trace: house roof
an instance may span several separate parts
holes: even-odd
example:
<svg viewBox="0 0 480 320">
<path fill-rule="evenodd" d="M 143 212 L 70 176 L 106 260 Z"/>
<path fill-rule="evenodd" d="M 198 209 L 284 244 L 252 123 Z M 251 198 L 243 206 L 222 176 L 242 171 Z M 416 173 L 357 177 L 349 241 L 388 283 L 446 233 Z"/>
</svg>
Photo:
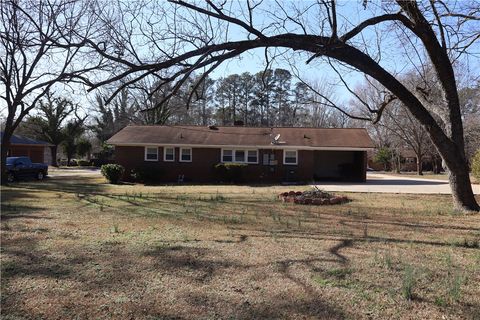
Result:
<svg viewBox="0 0 480 320">
<path fill-rule="evenodd" d="M 35 140 L 30 138 L 24 137 L 17 135 L 12 135 L 10 142 L 11 145 L 37 145 L 52 146 L 52 144 L 48 142 L 39 140 Z M 0 141 L 3 140 L 3 136 L 4 132 L 2 131 L 0 134 Z"/>
<path fill-rule="evenodd" d="M 328 128 L 276 127 L 272 128 L 235 126 L 153 126 L 127 126 L 109 139 L 107 143 L 114 145 L 174 145 L 205 146 L 213 147 L 218 146 L 234 146 L 280 148 L 290 147 L 294 148 L 342 149 L 365 149 L 374 147 L 373 143 L 366 130 L 362 128 L 334 129 Z M 276 135 L 280 135 L 277 144 L 273 142 Z"/>
</svg>

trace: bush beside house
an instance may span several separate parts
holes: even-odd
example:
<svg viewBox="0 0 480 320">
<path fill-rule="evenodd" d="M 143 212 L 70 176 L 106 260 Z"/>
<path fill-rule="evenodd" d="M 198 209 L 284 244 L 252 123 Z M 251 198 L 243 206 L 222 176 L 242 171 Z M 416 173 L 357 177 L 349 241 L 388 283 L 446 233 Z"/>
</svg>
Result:
<svg viewBox="0 0 480 320">
<path fill-rule="evenodd" d="M 133 180 L 133 181 L 141 183 L 153 183 L 161 181 L 162 178 L 164 174 L 163 170 L 160 168 L 153 167 L 151 166 L 145 165 L 136 168 L 132 170 L 131 171 L 130 175 Z"/>
<path fill-rule="evenodd" d="M 107 165 L 102 165 L 101 170 L 102 175 L 111 183 L 116 184 L 120 181 L 123 175 L 125 170 L 123 166 L 116 164 L 105 164 Z"/>
<path fill-rule="evenodd" d="M 215 173 L 219 181 L 222 182 L 239 183 L 243 182 L 244 175 L 244 171 L 247 166 L 246 164 L 238 163 L 219 163 L 214 166 Z"/>
</svg>

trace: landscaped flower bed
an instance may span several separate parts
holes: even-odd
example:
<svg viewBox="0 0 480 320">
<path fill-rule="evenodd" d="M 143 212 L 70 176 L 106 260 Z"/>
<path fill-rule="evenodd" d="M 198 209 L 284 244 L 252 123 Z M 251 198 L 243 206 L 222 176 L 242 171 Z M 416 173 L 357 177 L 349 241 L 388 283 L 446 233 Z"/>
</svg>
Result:
<svg viewBox="0 0 480 320">
<path fill-rule="evenodd" d="M 288 202 L 297 204 L 314 205 L 329 205 L 340 204 L 348 202 L 350 200 L 344 196 L 337 196 L 318 189 L 315 189 L 302 192 L 298 191 L 292 191 L 281 193 L 278 198 L 284 202 Z"/>
</svg>

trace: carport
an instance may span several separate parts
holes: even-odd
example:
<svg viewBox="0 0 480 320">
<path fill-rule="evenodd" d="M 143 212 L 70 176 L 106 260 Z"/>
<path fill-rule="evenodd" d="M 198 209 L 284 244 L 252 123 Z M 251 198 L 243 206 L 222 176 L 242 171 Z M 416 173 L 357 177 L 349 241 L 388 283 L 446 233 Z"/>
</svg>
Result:
<svg viewBox="0 0 480 320">
<path fill-rule="evenodd" d="M 319 181 L 341 181 L 362 182 L 366 181 L 366 151 L 344 151 L 316 150 L 314 153 L 314 180 Z"/>
</svg>

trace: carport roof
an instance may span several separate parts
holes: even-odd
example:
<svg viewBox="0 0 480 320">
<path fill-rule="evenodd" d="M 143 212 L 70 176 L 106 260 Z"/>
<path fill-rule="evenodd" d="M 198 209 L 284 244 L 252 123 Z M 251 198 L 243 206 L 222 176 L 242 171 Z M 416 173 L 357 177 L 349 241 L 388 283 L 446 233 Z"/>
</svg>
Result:
<svg viewBox="0 0 480 320">
<path fill-rule="evenodd" d="M 114 145 L 180 145 L 214 147 L 233 147 L 240 146 L 244 147 L 293 148 L 318 149 L 367 149 L 375 147 L 365 128 L 357 128 L 335 129 L 331 128 L 267 127 L 221 126 L 127 126 L 109 139 L 107 143 Z"/>
<path fill-rule="evenodd" d="M 47 146 L 52 146 L 54 145 L 50 143 L 45 141 L 37 140 L 21 136 L 16 135 L 12 135 L 10 142 L 11 145 L 31 145 L 42 146 L 40 145 Z M 3 138 L 3 134 L 4 134 L 3 130 L 0 134 L 0 142 Z"/>
</svg>

